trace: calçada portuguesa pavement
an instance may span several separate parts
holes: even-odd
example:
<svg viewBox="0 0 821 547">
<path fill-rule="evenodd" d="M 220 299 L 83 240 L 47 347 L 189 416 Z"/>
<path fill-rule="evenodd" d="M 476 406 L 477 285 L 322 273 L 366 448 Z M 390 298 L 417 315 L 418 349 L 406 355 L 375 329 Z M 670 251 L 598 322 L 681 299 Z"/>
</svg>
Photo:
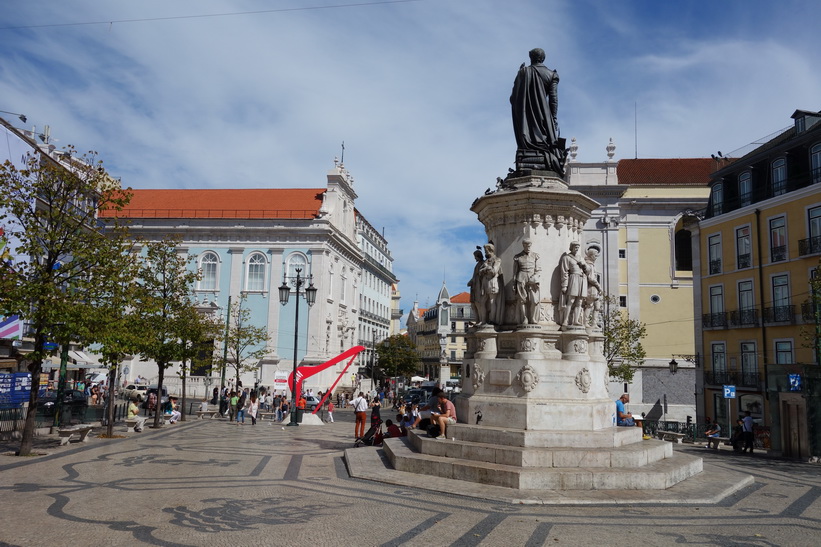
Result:
<svg viewBox="0 0 821 547">
<path fill-rule="evenodd" d="M 755 483 L 714 505 L 651 504 L 562 506 L 516 505 L 478 498 L 349 478 L 342 453 L 352 446 L 353 420 L 349 409 L 336 411 L 336 424 L 291 428 L 265 421 L 238 427 L 225 421 L 196 419 L 140 433 L 127 433 L 121 423 L 114 430 L 122 439 L 89 438 L 88 442 L 60 447 L 57 436 L 38 438 L 34 449 L 43 455 L 23 458 L 7 455 L 0 458 L 0 489 L 3 493 L 0 545 L 38 546 L 109 545 L 208 546 L 267 545 L 289 546 L 454 545 L 463 546 L 572 545 L 821 545 L 821 466 L 679 445 L 675 448 L 704 456 L 705 471 L 741 471 L 754 475 Z M 367 446 L 356 450 L 378 450 Z"/>
</svg>

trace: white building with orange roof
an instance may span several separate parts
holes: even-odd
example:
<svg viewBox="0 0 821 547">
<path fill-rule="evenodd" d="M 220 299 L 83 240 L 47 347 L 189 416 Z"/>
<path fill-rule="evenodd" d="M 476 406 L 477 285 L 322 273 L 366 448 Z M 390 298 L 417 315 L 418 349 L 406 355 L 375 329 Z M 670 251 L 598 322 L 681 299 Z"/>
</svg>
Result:
<svg viewBox="0 0 821 547">
<path fill-rule="evenodd" d="M 390 323 L 390 285 L 396 282 L 387 243 L 356 211 L 353 178 L 341 163 L 335 162 L 324 187 L 280 189 L 137 189 L 129 206 L 120 214 L 130 218 L 132 235 L 154 242 L 173 234 L 182 238 L 179 252 L 190 256 L 203 275 L 194 290 L 200 304 L 215 305 L 224 318 L 230 297 L 233 303 L 244 297 L 244 306 L 250 309 L 252 324 L 266 326 L 271 339 L 265 356 L 241 377 L 245 386 L 257 384 L 285 391 L 285 379 L 293 366 L 296 305 L 300 305 L 296 365 L 317 365 L 360 343 L 362 303 L 367 302 L 368 320 L 379 326 L 381 332 L 387 333 Z M 297 271 L 317 288 L 316 304 L 309 307 L 303 297 L 296 298 L 293 289 L 287 304 L 281 305 L 277 290 L 284 281 L 292 285 Z M 327 390 L 343 369 L 343 362 L 305 380 L 304 387 L 315 392 Z M 157 376 L 156 364 L 140 362 L 137 356 L 127 364 L 129 381 L 139 374 L 150 379 Z M 194 371 L 190 383 L 199 394 L 207 386 L 219 385 L 219 374 Z M 343 377 L 337 389 L 352 389 L 357 368 L 365 363 L 361 357 Z M 361 296 L 375 301 L 370 287 L 377 263 L 381 285 L 373 290 L 385 296 L 375 305 Z M 362 247 L 364 241 L 378 248 L 379 253 Z M 166 379 L 174 378 L 173 369 Z M 221 347 L 215 351 L 221 357 Z"/>
</svg>

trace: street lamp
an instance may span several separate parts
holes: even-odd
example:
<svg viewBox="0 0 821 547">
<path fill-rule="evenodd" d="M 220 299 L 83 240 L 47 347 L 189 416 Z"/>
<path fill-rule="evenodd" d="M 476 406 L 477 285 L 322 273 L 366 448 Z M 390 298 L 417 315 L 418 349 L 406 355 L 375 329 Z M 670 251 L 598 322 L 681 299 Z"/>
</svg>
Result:
<svg viewBox="0 0 821 547">
<path fill-rule="evenodd" d="M 669 364 L 669 369 L 672 374 L 676 373 L 678 368 L 678 364 L 674 357 L 668 364 Z"/>
<path fill-rule="evenodd" d="M 299 303 L 300 289 L 307 279 L 300 277 L 302 268 L 295 268 L 296 276 L 291 278 L 294 282 L 296 298 L 296 303 L 294 327 L 294 343 L 293 362 L 292 385 L 291 419 L 288 426 L 298 426 L 296 411 L 297 395 L 297 355 L 298 339 L 299 317 Z M 315 303 L 317 290 L 314 286 L 311 279 L 312 276 L 308 276 L 309 286 L 304 289 L 303 294 L 309 306 L 311 306 Z M 287 277 L 283 275 L 283 283 L 279 288 L 279 298 L 280 302 L 284 307 L 288 302 L 291 288 L 287 283 Z"/>
</svg>

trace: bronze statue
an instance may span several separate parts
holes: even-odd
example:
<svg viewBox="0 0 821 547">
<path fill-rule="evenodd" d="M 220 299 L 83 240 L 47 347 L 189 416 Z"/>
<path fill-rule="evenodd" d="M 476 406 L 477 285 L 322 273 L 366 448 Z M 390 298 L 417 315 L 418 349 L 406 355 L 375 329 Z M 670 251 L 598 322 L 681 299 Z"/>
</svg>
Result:
<svg viewBox="0 0 821 547">
<path fill-rule="evenodd" d="M 544 66 L 545 52 L 539 47 L 528 52 L 532 63 L 529 67 L 522 64 L 516 77 L 510 99 L 515 137 L 517 143 L 516 170 L 527 169 L 552 171 L 563 177 L 567 152 L 564 139 L 559 137 L 559 128 L 557 120 L 558 100 L 557 89 L 559 78 L 557 72 Z"/>
</svg>

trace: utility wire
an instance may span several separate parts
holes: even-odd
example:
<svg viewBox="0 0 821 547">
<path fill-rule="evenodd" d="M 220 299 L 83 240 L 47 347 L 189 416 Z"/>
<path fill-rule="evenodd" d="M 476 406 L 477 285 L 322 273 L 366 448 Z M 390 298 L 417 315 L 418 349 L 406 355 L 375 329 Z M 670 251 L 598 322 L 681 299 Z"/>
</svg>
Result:
<svg viewBox="0 0 821 547">
<path fill-rule="evenodd" d="M 284 8 L 251 11 L 210 14 L 189 15 L 143 18 L 67 23 L 59 23 L 35 25 L 29 25 L 6 27 L 0 27 L 0 31 L 5 30 L 15 30 L 95 25 L 112 25 L 116 23 L 131 23 L 189 19 L 196 19 L 246 15 L 318 10 L 374 6 L 379 5 L 397 4 L 426 1 L 424 0 L 379 0 L 372 2 L 362 2 L 346 4 Z"/>
</svg>

